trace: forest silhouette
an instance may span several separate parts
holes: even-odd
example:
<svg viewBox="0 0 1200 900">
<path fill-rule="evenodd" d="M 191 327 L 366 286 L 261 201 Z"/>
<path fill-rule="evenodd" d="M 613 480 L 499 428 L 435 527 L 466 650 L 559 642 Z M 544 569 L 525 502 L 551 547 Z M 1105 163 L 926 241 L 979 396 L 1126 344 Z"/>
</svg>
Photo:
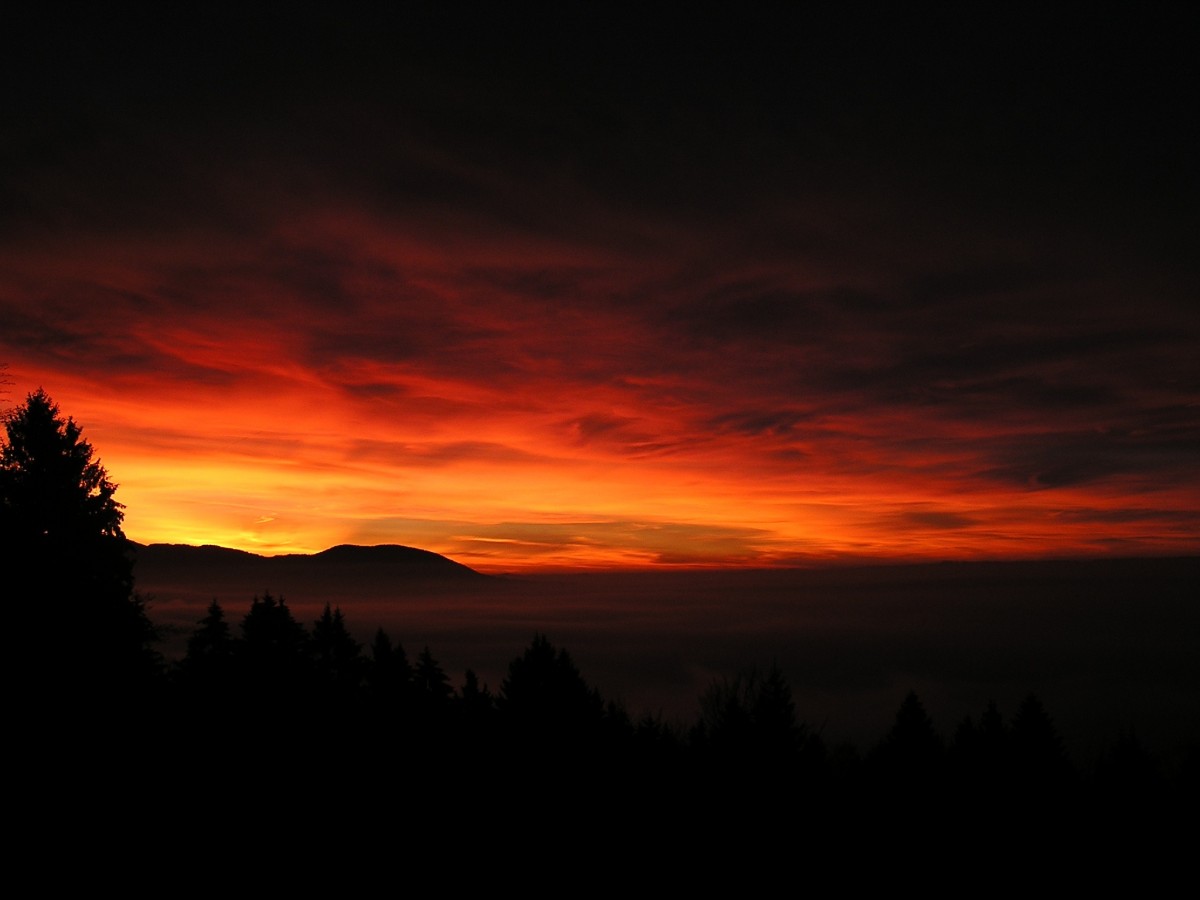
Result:
<svg viewBox="0 0 1200 900">
<path fill-rule="evenodd" d="M 921 827 L 991 837 L 1066 828 L 1114 832 L 1172 822 L 1200 795 L 1196 749 L 1189 748 L 1184 766 L 1167 773 L 1130 730 L 1121 734 L 1098 764 L 1081 769 L 1065 753 L 1052 717 L 1034 692 L 1007 715 L 991 702 L 946 735 L 935 726 L 915 692 L 903 697 L 890 729 L 866 749 L 835 740 L 797 711 L 789 682 L 776 664 L 753 665 L 714 681 L 698 700 L 698 717 L 687 723 L 631 711 L 590 685 L 568 652 L 539 632 L 511 659 L 501 685 L 488 686 L 470 668 L 456 684 L 426 645 L 412 658 L 400 637 L 379 627 L 368 647 L 355 640 L 339 607 L 328 606 L 309 624 L 297 620 L 284 597 L 256 594 L 235 622 L 215 598 L 194 626 L 181 659 L 168 661 L 158 654 L 152 617 L 136 592 L 115 487 L 77 426 L 40 389 L 6 417 L 6 440 L 0 455 L 0 532 L 7 572 L 27 574 L 20 657 L 29 749 L 71 792 L 94 793 L 115 804 L 154 782 L 186 779 L 189 797 L 219 799 L 228 812 L 252 807 L 321 821 L 364 816 L 379 804 L 405 803 L 442 822 L 467 810 L 521 810 L 542 803 L 558 823 L 618 819 L 630 833 L 722 834 L 752 843 L 795 834 L 834 836 L 856 828 L 882 835 Z"/>
</svg>

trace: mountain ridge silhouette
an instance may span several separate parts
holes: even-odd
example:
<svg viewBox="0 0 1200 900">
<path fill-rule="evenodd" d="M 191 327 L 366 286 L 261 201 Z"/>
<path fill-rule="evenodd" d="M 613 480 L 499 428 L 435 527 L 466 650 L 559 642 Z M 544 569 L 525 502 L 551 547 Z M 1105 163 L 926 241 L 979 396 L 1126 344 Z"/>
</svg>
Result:
<svg viewBox="0 0 1200 900">
<path fill-rule="evenodd" d="M 432 551 L 396 544 L 367 545 L 339 544 L 313 554 L 286 554 L 271 556 L 211 544 L 197 545 L 166 543 L 141 544 L 129 542 L 130 552 L 135 562 L 135 573 L 220 568 L 248 572 L 299 574 L 344 574 L 347 569 L 373 569 L 393 575 L 435 580 L 482 580 L 490 577 L 463 564 Z"/>
</svg>

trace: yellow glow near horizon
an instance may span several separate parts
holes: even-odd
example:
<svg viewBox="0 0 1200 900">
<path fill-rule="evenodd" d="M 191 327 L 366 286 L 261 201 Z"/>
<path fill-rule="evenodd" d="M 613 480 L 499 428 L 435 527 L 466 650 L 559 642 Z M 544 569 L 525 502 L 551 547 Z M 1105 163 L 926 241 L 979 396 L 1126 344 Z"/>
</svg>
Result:
<svg viewBox="0 0 1200 900">
<path fill-rule="evenodd" d="M 980 408 L 972 382 L 930 382 L 920 365 L 903 391 L 889 382 L 904 341 L 816 303 L 828 332 L 797 349 L 797 327 L 782 338 L 722 299 L 725 283 L 755 285 L 763 274 L 708 273 L 709 283 L 674 285 L 658 261 L 508 236 L 420 241 L 360 214 L 293 222 L 276 233 L 302 271 L 309 252 L 337 248 L 339 279 L 308 291 L 261 262 L 262 246 L 97 241 L 58 252 L 11 254 L 13 308 L 57 337 L 7 345 L 14 401 L 41 385 L 83 428 L 119 489 L 128 536 L 137 541 L 216 544 L 263 553 L 315 552 L 340 543 L 399 543 L 425 547 L 486 571 L 578 566 L 779 565 L 836 557 L 961 558 L 1195 551 L 1200 544 L 1200 480 L 1170 431 L 1142 447 L 1140 408 L 1178 410 L 1182 401 L 1158 384 L 1092 392 L 1112 407 L 1076 409 L 1053 394 L 1063 361 L 1035 371 L 1019 357 L 990 394 L 997 408 Z M 807 297 L 809 274 L 786 273 L 789 296 Z M 764 308 L 788 321 L 786 304 L 769 292 Z M 900 336 L 917 345 L 930 336 L 922 331 Z M 1087 377 L 1108 377 L 1105 357 Z"/>
</svg>

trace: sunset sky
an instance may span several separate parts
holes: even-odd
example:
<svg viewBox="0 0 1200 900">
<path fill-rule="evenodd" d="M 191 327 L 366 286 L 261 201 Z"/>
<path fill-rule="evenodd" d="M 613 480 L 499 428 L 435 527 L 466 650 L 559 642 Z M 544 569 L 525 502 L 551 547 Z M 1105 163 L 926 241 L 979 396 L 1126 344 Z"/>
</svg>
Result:
<svg viewBox="0 0 1200 900">
<path fill-rule="evenodd" d="M 334 7 L 293 18 L 251 14 L 146 20 L 99 10 L 92 21 L 0 12 L 0 363 L 7 363 L 7 407 L 41 385 L 81 425 L 119 489 L 128 537 L 141 542 L 213 543 L 262 553 L 313 552 L 338 543 L 402 543 L 438 551 L 486 572 L 595 566 L 802 564 L 844 558 L 952 559 L 1200 552 L 1200 209 L 1197 32 L 1186 18 L 1082 21 L 1065 17 L 967 21 L 711 12 L 699 20 L 575 13 L 520 21 L 507 12 L 358 15 Z"/>
</svg>

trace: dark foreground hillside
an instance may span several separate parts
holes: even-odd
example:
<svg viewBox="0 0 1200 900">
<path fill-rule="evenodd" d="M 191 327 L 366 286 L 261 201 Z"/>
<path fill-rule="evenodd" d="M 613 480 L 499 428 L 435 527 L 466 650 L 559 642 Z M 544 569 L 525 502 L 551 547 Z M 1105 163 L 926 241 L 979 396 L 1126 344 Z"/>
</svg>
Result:
<svg viewBox="0 0 1200 900">
<path fill-rule="evenodd" d="M 676 846 L 712 873 L 758 861 L 748 877 L 787 870 L 795 853 L 843 872 L 931 849 L 966 866 L 1011 853 L 1018 869 L 1112 857 L 1130 862 L 1179 860 L 1200 786 L 1200 756 L 1194 736 L 1196 671 L 1191 649 L 1195 560 L 1098 566 L 922 567 L 811 573 L 718 573 L 490 581 L 483 592 L 366 600 L 309 614 L 273 593 L 195 610 L 179 599 L 163 605 L 195 614 L 179 656 L 153 670 L 121 668 L 117 652 L 93 647 L 85 659 L 54 657 L 52 689 L 31 702 L 30 726 L 17 731 L 18 771 L 34 773 L 44 809 L 167 809 L 180 841 L 218 828 L 245 840 L 327 841 L 330 835 L 364 846 L 447 847 L 465 833 L 480 849 L 587 860 L 594 848 L 633 845 L 645 863 L 648 848 Z M 493 671 L 448 665 L 439 644 L 424 640 L 420 628 L 462 629 L 456 653 L 488 648 L 540 620 L 551 620 L 583 649 L 532 628 Z M 685 690 L 670 678 L 682 670 L 705 682 L 671 714 L 632 703 L 610 683 Z M 1127 717 L 1113 685 L 1148 700 L 1140 719 Z M 354 619 L 385 609 L 394 615 L 387 625 L 357 626 Z M 1145 667 L 1141 682 L 1120 682 Z"/>
<path fill-rule="evenodd" d="M 609 843 L 679 842 L 693 852 L 718 854 L 705 870 L 718 873 L 767 853 L 750 874 L 786 870 L 788 853 L 818 853 L 825 864 L 880 863 L 879 850 L 936 845 L 938 852 L 973 859 L 1020 850 L 1019 866 L 1043 856 L 1065 863 L 1084 847 L 1171 853 L 1185 836 L 1180 824 L 1200 797 L 1196 749 L 1190 748 L 1181 767 L 1170 770 L 1129 731 L 1117 736 L 1094 765 L 1082 766 L 1066 752 L 1052 711 L 1032 692 L 1010 711 L 989 703 L 942 733 L 915 692 L 905 694 L 885 728 L 864 746 L 836 741 L 798 711 L 789 681 L 776 666 L 746 668 L 712 682 L 698 699 L 698 714 L 687 724 L 634 714 L 590 685 L 568 652 L 539 634 L 510 661 L 497 688 L 483 686 L 471 671 L 455 686 L 428 647 L 411 655 L 381 629 L 367 648 L 352 639 L 339 612 L 326 609 L 309 629 L 298 623 L 285 603 L 268 596 L 256 598 L 235 628 L 215 603 L 190 637 L 186 657 L 156 678 L 127 685 L 103 704 L 61 705 L 31 738 L 40 765 L 56 772 L 43 789 L 54 800 L 122 808 L 154 798 L 184 814 L 176 834 L 192 838 L 203 821 L 232 833 L 317 841 L 356 835 L 423 848 L 441 846 L 459 829 L 486 832 L 488 844 L 533 854 L 581 854 Z M 87 736 L 84 744 L 66 742 L 66 732 Z"/>
</svg>

